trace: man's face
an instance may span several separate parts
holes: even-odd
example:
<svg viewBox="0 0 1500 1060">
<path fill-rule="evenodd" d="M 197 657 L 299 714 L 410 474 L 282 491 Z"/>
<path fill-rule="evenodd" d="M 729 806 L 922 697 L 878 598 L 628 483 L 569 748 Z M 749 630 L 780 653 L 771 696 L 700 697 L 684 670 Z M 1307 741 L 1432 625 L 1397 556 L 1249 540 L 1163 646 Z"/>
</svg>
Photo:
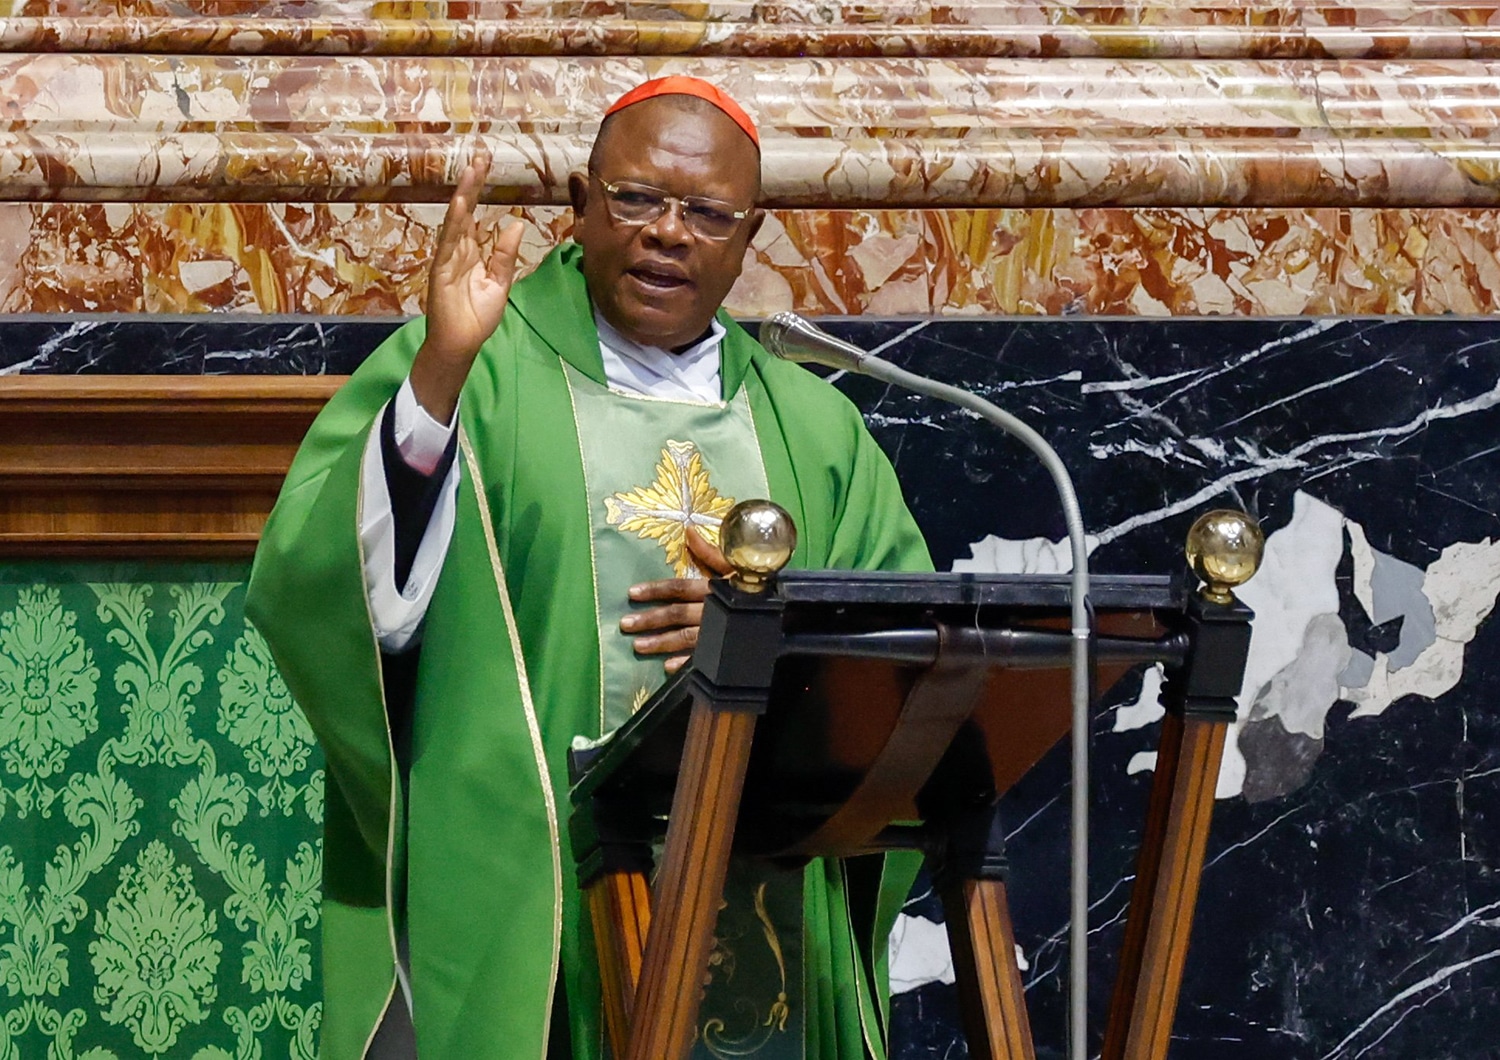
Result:
<svg viewBox="0 0 1500 1060">
<path fill-rule="evenodd" d="M 740 210 L 752 208 L 758 189 L 759 156 L 753 144 L 731 119 L 715 109 L 687 106 L 669 96 L 634 104 L 612 116 L 593 174 L 574 174 L 570 179 L 570 192 L 576 215 L 575 239 L 583 248 L 583 270 L 591 297 L 604 318 L 626 337 L 639 343 L 675 350 L 700 339 L 741 271 L 747 245 L 763 219 L 758 209 L 737 224 L 729 238 L 716 241 L 697 236 L 685 226 L 681 207 L 671 202 L 659 218 L 641 226 L 622 223 L 608 213 L 602 181 L 648 185 L 675 197 L 692 196 L 721 200 Z"/>
</svg>

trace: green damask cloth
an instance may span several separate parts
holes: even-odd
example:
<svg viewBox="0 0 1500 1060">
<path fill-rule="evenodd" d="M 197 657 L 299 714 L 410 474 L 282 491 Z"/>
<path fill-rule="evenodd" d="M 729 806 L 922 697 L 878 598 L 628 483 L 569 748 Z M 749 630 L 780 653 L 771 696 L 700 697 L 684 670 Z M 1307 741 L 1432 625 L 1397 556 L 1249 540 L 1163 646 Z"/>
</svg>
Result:
<svg viewBox="0 0 1500 1060">
<path fill-rule="evenodd" d="M 587 1059 L 603 1052 L 596 969 L 567 846 L 566 752 L 573 735 L 600 735 L 601 651 L 589 498 L 566 366 L 599 386 L 607 386 L 576 246 L 566 246 L 515 287 L 503 323 L 482 349 L 464 391 L 460 421 L 461 484 L 452 543 L 427 616 L 417 674 L 410 775 L 406 792 L 397 778 L 383 695 L 381 660 L 369 623 L 358 538 L 360 460 L 374 418 L 403 381 L 424 334 L 421 320 L 406 326 L 379 348 L 322 412 L 294 462 L 257 554 L 247 606 L 328 756 L 324 896 L 325 996 L 321 1051 L 334 1060 L 360 1056 L 395 988 L 394 943 L 399 930 L 409 933 L 415 1027 L 421 1060 L 542 1057 L 558 974 L 566 982 L 574 1053 Z M 847 400 L 800 368 L 774 360 L 723 314 L 722 393 L 748 403 L 771 496 L 792 513 L 801 534 L 794 566 L 929 570 L 930 562 L 888 462 Z M 810 866 L 803 887 L 808 1057 L 818 1060 L 883 1054 L 882 1029 L 883 970 L 883 941 L 915 866 L 891 862 L 872 938 L 856 938 L 838 864 Z"/>
<path fill-rule="evenodd" d="M 321 1008 L 317 976 L 324 766 L 309 728 L 277 673 L 264 640 L 243 618 L 245 565 L 100 565 L 29 563 L 0 566 L 0 1060 L 133 1060 L 142 1056 L 210 1060 L 260 1056 L 312 1060 Z"/>
</svg>

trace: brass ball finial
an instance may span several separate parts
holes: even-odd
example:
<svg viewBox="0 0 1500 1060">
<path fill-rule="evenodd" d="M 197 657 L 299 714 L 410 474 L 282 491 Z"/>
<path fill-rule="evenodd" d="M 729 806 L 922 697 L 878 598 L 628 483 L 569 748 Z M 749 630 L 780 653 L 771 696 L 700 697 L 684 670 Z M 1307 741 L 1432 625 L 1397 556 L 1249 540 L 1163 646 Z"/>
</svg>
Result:
<svg viewBox="0 0 1500 1060">
<path fill-rule="evenodd" d="M 769 579 L 788 563 L 796 547 L 797 533 L 792 517 L 780 506 L 768 500 L 746 500 L 735 505 L 724 517 L 720 530 L 720 544 L 723 555 L 735 572 L 729 578 L 736 587 L 748 592 L 762 592 Z"/>
<path fill-rule="evenodd" d="M 1188 532 L 1185 550 L 1187 559 L 1195 574 L 1205 583 L 1200 594 L 1209 601 L 1220 604 L 1233 603 L 1232 589 L 1248 581 L 1258 570 L 1264 551 L 1264 535 L 1255 519 L 1243 512 L 1232 510 L 1213 510 L 1199 517 Z"/>
</svg>

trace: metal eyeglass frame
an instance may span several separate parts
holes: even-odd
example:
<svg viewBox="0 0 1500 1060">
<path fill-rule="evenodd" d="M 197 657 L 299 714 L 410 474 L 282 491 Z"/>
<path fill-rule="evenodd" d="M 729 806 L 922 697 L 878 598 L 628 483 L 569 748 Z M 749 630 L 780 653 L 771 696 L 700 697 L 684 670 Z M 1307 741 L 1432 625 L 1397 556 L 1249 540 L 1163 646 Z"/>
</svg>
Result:
<svg viewBox="0 0 1500 1060">
<path fill-rule="evenodd" d="M 739 224 L 754 212 L 754 206 L 736 211 L 727 201 L 700 196 L 676 196 L 650 185 L 630 181 L 610 182 L 592 168 L 588 173 L 604 188 L 606 209 L 612 219 L 621 224 L 637 227 L 643 227 L 658 220 L 667 213 L 673 203 L 681 207 L 681 222 L 697 238 L 718 242 L 731 238 Z M 621 217 L 615 211 L 616 197 L 625 187 L 644 190 L 661 197 L 661 210 L 652 217 L 643 219 L 633 219 Z M 690 219 L 689 207 L 695 204 L 710 204 L 715 208 L 721 208 L 736 223 L 725 234 L 717 235 L 699 231 Z"/>
</svg>

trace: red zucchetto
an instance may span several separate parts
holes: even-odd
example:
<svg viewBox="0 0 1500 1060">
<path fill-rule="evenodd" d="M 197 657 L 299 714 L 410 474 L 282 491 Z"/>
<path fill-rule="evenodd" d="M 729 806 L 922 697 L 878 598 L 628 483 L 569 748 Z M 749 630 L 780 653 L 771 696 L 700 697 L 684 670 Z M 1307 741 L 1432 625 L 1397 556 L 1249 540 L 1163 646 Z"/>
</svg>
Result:
<svg viewBox="0 0 1500 1060">
<path fill-rule="evenodd" d="M 759 138 L 754 123 L 746 113 L 731 97 L 710 83 L 695 77 L 676 75 L 650 80 L 625 93 L 605 111 L 605 118 L 629 106 L 649 99 L 667 95 L 685 95 L 697 97 L 710 103 L 734 121 L 759 149 Z"/>
</svg>

